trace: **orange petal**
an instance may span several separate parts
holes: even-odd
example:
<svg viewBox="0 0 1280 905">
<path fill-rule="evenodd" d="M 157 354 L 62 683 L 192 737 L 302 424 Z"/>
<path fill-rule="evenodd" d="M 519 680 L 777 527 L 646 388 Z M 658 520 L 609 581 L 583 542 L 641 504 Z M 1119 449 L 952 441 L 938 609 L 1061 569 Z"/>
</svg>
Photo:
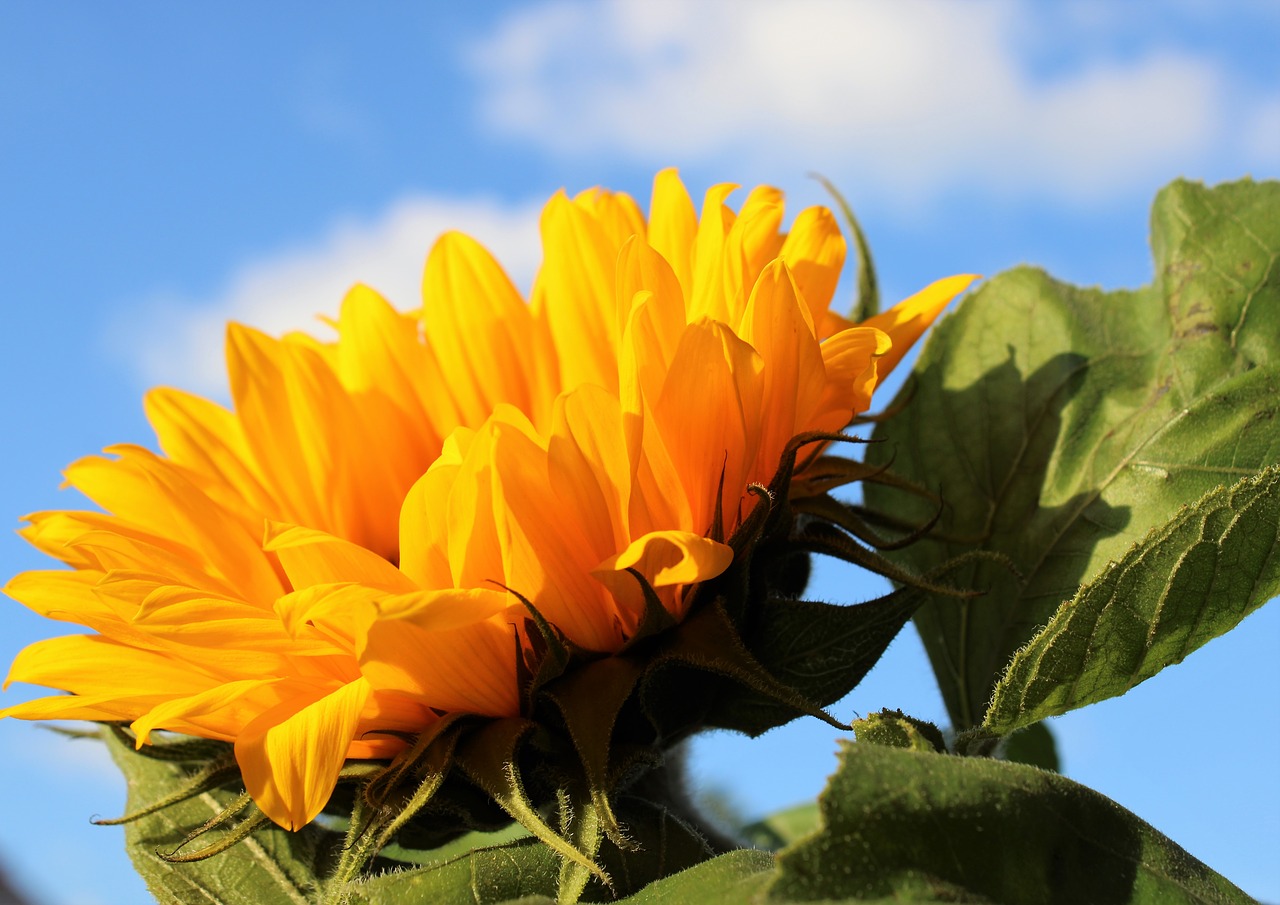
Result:
<svg viewBox="0 0 1280 905">
<path fill-rule="evenodd" d="M 806 427 L 826 389 L 827 374 L 808 308 L 800 297 L 785 261 L 777 260 L 766 268 L 754 287 L 739 333 L 760 355 L 763 365 L 757 464 L 752 473 L 752 480 L 766 483 L 771 479 L 783 451 L 790 439 Z"/>
<path fill-rule="evenodd" d="M 333 791 L 371 688 L 363 677 L 337 688 L 300 688 L 296 694 L 248 722 L 235 741 L 235 753 L 248 791 L 265 814 L 282 827 L 296 831 L 312 821 L 321 811 Z"/>
<path fill-rule="evenodd" d="M 359 658 L 361 671 L 377 689 L 409 696 L 430 707 L 495 716 L 510 716 L 519 713 L 519 692 L 516 671 L 517 648 L 514 628 L 500 614 L 456 629 L 440 629 L 440 609 L 452 611 L 446 621 L 475 605 L 477 615 L 497 604 L 493 595 L 506 599 L 500 591 L 438 591 L 429 605 L 407 609 L 398 616 L 388 615 L 376 619 L 369 627 Z M 445 601 L 452 595 L 458 599 L 451 603 Z"/>
<path fill-rule="evenodd" d="M 687 326 L 665 380 L 663 391 L 653 410 L 657 430 L 684 487 L 690 506 L 692 525 L 679 526 L 700 533 L 709 529 L 714 520 L 716 500 L 723 480 L 724 494 L 724 519 L 728 530 L 737 522 L 739 501 L 757 448 L 762 396 L 760 355 L 718 321 L 703 320 Z"/>
</svg>

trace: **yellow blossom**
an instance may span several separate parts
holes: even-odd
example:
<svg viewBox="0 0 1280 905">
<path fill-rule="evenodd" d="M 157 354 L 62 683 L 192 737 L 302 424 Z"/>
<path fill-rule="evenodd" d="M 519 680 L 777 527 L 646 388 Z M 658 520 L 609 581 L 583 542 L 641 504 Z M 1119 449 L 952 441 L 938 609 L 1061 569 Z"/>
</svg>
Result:
<svg viewBox="0 0 1280 905">
<path fill-rule="evenodd" d="M 131 722 L 140 747 L 157 728 L 232 742 L 247 788 L 265 813 L 282 826 L 299 828 L 320 813 L 347 758 L 389 758 L 446 712 L 512 717 L 522 708 L 518 672 L 528 604 L 577 647 L 605 654 L 621 650 L 641 622 L 647 585 L 676 620 L 684 616 L 693 586 L 725 571 L 734 553 L 723 541 L 751 510 L 750 484 L 770 482 L 790 439 L 808 431 L 837 432 L 868 407 L 875 384 L 973 277 L 944 279 L 862 326 L 829 311 L 846 246 L 831 212 L 810 207 L 784 232 L 781 193 L 757 187 L 736 213 L 725 203 L 731 184 L 707 191 L 700 218 L 674 170 L 656 176 L 648 222 L 630 197 L 598 190 L 550 199 L 541 222 L 544 262 L 527 304 L 484 248 L 460 233 L 442 236 L 427 258 L 420 311 L 399 313 L 369 288 L 358 286 L 344 300 L 329 343 L 294 334 L 278 339 L 232 324 L 226 341 L 233 409 L 168 388 L 150 392 L 145 405 L 163 454 L 123 445 L 69 466 L 66 481 L 106 511 L 49 511 L 28 516 L 27 540 L 72 568 L 19 574 L 5 590 L 35 612 L 94 631 L 36 642 L 17 656 L 8 678 L 71 692 L 9 707 L 1 716 Z"/>
</svg>

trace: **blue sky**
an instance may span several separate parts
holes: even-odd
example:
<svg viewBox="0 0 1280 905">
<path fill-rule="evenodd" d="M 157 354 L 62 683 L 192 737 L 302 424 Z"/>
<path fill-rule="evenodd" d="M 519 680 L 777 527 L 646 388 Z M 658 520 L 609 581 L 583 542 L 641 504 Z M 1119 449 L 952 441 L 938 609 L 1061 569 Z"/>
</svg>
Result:
<svg viewBox="0 0 1280 905">
<path fill-rule="evenodd" d="M 357 278 L 412 306 L 426 249 L 441 229 L 460 226 L 491 246 L 524 286 L 537 268 L 536 211 L 551 191 L 602 184 L 646 198 L 654 170 L 677 164 L 696 195 L 714 181 L 769 182 L 786 189 L 793 212 L 824 197 L 806 173 L 820 170 L 845 190 L 868 230 L 887 295 L 901 296 L 941 275 L 1035 262 L 1070 281 L 1118 288 L 1150 280 L 1146 215 L 1156 189 L 1178 175 L 1211 181 L 1280 176 L 1280 7 L 1270 3 L 790 2 L 616 2 L 277 4 L 8 3 L 0 7 L 0 276 L 7 329 L 0 332 L 0 408 L 5 424 L 0 520 L 76 503 L 57 490 L 63 465 L 115 442 L 150 443 L 139 395 L 158 381 L 221 395 L 221 327 L 229 316 L 274 330 L 311 326 Z M 1180 665 L 1119 699 L 1055 721 L 1068 774 L 1118 799 L 1256 896 L 1280 901 L 1280 788 L 1273 757 L 1280 743 L 1280 612 L 1272 605 Z M 94 749 L 9 720 L 0 724 L 0 859 L 34 900 L 47 905 L 127 905 L 147 898 L 124 859 L 119 832 L 87 825 L 88 816 L 119 812 L 123 785 Z M 834 732 L 810 720 L 750 742 L 717 735 L 699 744 L 692 759 L 701 783 L 726 788 L 753 814 L 815 795 L 834 764 Z M 908 631 L 838 715 L 890 706 L 942 721 L 944 714 L 918 643 Z M 11 603 L 4 610 L 0 660 L 58 629 Z M 0 533 L 0 578 L 45 564 L 14 535 Z M 834 570 L 824 575 L 818 592 L 840 600 L 874 595 L 877 587 Z"/>
</svg>

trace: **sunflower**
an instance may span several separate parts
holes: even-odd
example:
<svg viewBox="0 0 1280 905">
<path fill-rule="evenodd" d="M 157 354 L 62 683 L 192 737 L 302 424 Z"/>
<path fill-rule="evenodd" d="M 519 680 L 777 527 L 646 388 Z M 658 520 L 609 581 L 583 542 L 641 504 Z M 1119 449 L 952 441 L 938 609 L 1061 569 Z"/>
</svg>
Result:
<svg viewBox="0 0 1280 905">
<path fill-rule="evenodd" d="M 839 431 L 869 407 L 873 388 L 972 276 L 946 278 L 861 326 L 828 310 L 847 251 L 836 220 L 824 207 L 807 208 L 783 234 L 783 196 L 773 188 L 755 188 L 736 214 L 725 202 L 735 185 L 709 189 L 700 216 L 674 170 L 655 178 L 648 221 L 628 195 L 597 190 L 551 198 L 542 215 L 543 264 L 527 304 L 493 257 L 466 235 L 445 234 L 426 259 L 421 310 L 400 313 L 368 287 L 356 286 L 343 301 L 331 342 L 293 334 L 277 340 L 233 323 L 226 334 L 232 409 L 168 388 L 150 392 L 145 406 L 162 451 L 114 446 L 67 468 L 66 481 L 105 511 L 35 512 L 22 532 L 33 545 L 72 568 L 19 574 L 5 591 L 35 612 L 93 630 L 34 643 L 18 655 L 7 678 L 70 692 L 9 707 L 3 717 L 130 722 L 140 748 L 157 729 L 231 742 L 247 789 L 266 816 L 288 829 L 306 825 L 323 809 L 348 758 L 390 758 L 448 713 L 510 718 L 522 712 L 521 669 L 536 644 L 526 628 L 532 610 L 580 652 L 617 653 L 636 634 L 652 597 L 677 622 L 686 616 L 692 589 L 726 570 L 735 553 L 724 541 L 757 505 L 748 488 L 772 480 L 794 436 Z"/>
</svg>

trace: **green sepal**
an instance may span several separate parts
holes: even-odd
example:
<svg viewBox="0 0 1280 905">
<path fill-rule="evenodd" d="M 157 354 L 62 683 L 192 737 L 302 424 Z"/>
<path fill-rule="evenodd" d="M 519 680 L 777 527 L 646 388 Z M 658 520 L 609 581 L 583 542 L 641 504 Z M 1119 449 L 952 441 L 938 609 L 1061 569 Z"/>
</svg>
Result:
<svg viewBox="0 0 1280 905">
<path fill-rule="evenodd" d="M 480 848 L 413 869 L 394 871 L 360 879 L 346 887 L 347 905 L 444 905 L 448 903 L 474 902 L 478 905 L 496 905 L 531 897 L 540 902 L 551 902 L 556 894 L 561 860 L 547 847 L 532 837 L 492 846 Z"/>
<path fill-rule="evenodd" d="M 729 680 L 788 709 L 793 716 L 811 715 L 839 729 L 848 728 L 799 691 L 775 678 L 747 649 L 724 608 L 717 601 L 690 615 L 654 659 L 641 684 L 641 706 L 660 735 L 674 740 L 688 728 L 670 726 L 670 713 L 691 714 L 688 703 L 702 691 L 701 703 L 703 718 L 709 722 L 720 688 L 707 684 L 702 674 L 709 673 Z M 749 735 L 752 727 L 741 727 Z"/>
<path fill-rule="evenodd" d="M 547 621 L 529 599 L 504 585 L 493 583 L 516 597 L 530 614 L 523 634 L 528 643 L 528 648 L 521 642 L 521 633 L 517 632 L 514 639 L 517 681 L 521 690 L 522 713 L 531 713 L 539 690 L 549 682 L 563 675 L 576 655 L 582 655 L 560 630 Z"/>
<path fill-rule="evenodd" d="M 96 825 L 107 826 L 125 824 L 155 813 L 163 809 L 209 791 L 240 782 L 240 774 L 232 751 L 227 747 L 215 758 L 200 764 L 175 790 L 117 818 L 96 818 L 90 821 Z M 129 736 L 117 735 L 126 744 L 131 741 Z"/>
<path fill-rule="evenodd" d="M 602 841 L 605 835 L 604 814 L 598 805 L 594 789 L 590 789 L 585 796 L 577 784 L 557 790 L 558 814 L 561 834 L 572 847 L 583 855 L 587 862 L 568 858 L 561 859 L 557 888 L 557 905 L 576 905 L 596 871 L 591 868 L 597 864 Z M 606 882 L 613 888 L 612 879 L 605 873 Z M 613 813 L 609 810 L 608 819 L 613 820 Z M 607 795 L 603 804 L 608 808 Z"/>
<path fill-rule="evenodd" d="M 853 722 L 853 731 L 859 743 L 932 753 L 948 753 L 942 733 L 934 724 L 911 717 L 897 710 L 883 710 Z"/>
<path fill-rule="evenodd" d="M 879 313 L 880 307 L 880 299 L 878 281 L 868 242 L 862 229 L 848 201 L 832 182 L 818 174 L 810 174 L 819 181 L 836 202 L 853 237 L 855 254 L 858 267 L 858 287 L 856 300 L 849 317 L 857 324 Z"/>
<path fill-rule="evenodd" d="M 257 830 L 269 822 L 269 818 L 253 802 L 245 792 L 239 799 L 202 826 L 192 831 L 169 852 L 156 851 L 157 857 L 170 864 L 183 864 L 206 860 L 222 853 L 246 839 Z M 233 825 L 215 841 L 195 851 L 180 853 L 188 844 L 216 829 L 230 823 L 243 810 L 250 812 Z"/>
<path fill-rule="evenodd" d="M 803 527 L 793 541 L 796 546 L 812 553 L 826 555 L 877 573 L 899 584 L 909 586 L 943 596 L 958 599 L 968 599 L 982 595 L 981 591 L 942 584 L 932 579 L 926 574 L 918 574 L 860 545 L 851 537 L 835 525 L 827 522 L 812 522 Z"/>
<path fill-rule="evenodd" d="M 540 729 L 537 723 L 525 719 L 511 718 L 491 721 L 468 733 L 458 746 L 456 763 L 463 773 L 536 838 L 562 858 L 576 863 L 608 886 L 610 878 L 589 856 L 550 827 L 539 813 L 537 807 L 527 794 L 519 765 L 521 748 L 529 736 Z"/>
<path fill-rule="evenodd" d="M 872 668 L 921 603 L 922 595 L 914 589 L 906 588 L 880 598 L 856 605 L 838 605 L 782 598 L 769 599 L 743 641 L 766 672 L 820 708 L 829 706 L 848 694 Z M 785 723 L 799 715 L 798 709 L 788 702 L 740 688 L 725 689 L 709 709 L 706 719 L 710 725 L 737 730 L 753 736 Z"/>
<path fill-rule="evenodd" d="M 547 690 L 546 695 L 559 709 L 582 765 L 592 811 L 610 840 L 622 850 L 633 846 L 615 816 L 609 800 L 609 793 L 614 787 L 614 776 L 611 770 L 614 728 L 619 712 L 633 693 L 643 671 L 638 664 L 625 657 L 609 657 L 582 666 Z"/>
<path fill-rule="evenodd" d="M 619 653 L 624 653 L 638 644 L 675 627 L 678 623 L 662 603 L 652 585 L 640 572 L 633 568 L 625 570 L 638 582 L 642 592 L 644 603 L 644 610 L 640 621 L 635 631 L 622 646 Z"/>
<path fill-rule="evenodd" d="M 600 855 L 602 863 L 613 879 L 618 895 L 638 894 L 649 884 L 688 869 L 712 857 L 714 852 L 699 832 L 666 807 L 648 800 L 624 795 L 617 801 L 617 810 L 622 816 L 630 831 L 632 846 L 626 850 L 611 844 L 603 845 Z M 606 890 L 597 887 L 588 890 L 588 898 L 597 901 L 612 901 Z"/>
</svg>

